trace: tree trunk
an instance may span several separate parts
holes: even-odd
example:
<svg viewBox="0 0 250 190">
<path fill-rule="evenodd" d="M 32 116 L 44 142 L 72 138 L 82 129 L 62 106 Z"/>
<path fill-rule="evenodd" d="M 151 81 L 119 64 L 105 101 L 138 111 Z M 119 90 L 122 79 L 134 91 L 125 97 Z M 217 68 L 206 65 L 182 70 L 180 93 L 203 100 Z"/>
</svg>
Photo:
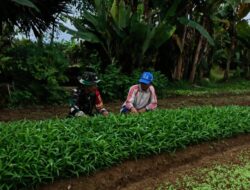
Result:
<svg viewBox="0 0 250 190">
<path fill-rule="evenodd" d="M 149 0 L 143 0 L 144 8 L 144 14 L 145 20 L 148 20 L 149 16 Z"/>
<path fill-rule="evenodd" d="M 208 50 L 207 57 L 208 70 L 209 71 L 205 73 L 204 77 L 209 78 L 210 76 L 211 71 L 214 59 L 213 58 L 214 51 L 214 47 L 212 47 L 210 46 Z"/>
<path fill-rule="evenodd" d="M 192 65 L 191 74 L 190 72 L 189 82 L 193 83 L 194 81 L 196 72 L 197 66 L 199 59 L 202 45 L 203 37 L 200 35 L 198 43 L 195 54 L 194 60 Z"/>
<path fill-rule="evenodd" d="M 138 1 L 139 0 L 124 0 L 125 4 L 131 7 L 132 12 L 135 13 L 137 11 Z M 117 0 L 117 5 L 118 5 L 121 0 Z"/>
<path fill-rule="evenodd" d="M 250 79 L 250 51 L 248 48 L 246 55 L 247 60 L 246 61 L 246 75 L 245 75 L 247 79 Z"/>
<path fill-rule="evenodd" d="M 203 63 L 201 64 L 200 65 L 200 66 L 198 70 L 199 75 L 199 79 L 202 79 L 204 75 L 204 66 L 205 68 L 204 63 L 205 61 L 207 64 L 208 49 L 208 43 L 206 40 L 205 44 L 204 51 L 202 52 L 200 57 L 199 58 L 198 63 Z"/>
<path fill-rule="evenodd" d="M 233 52 L 229 51 L 228 60 L 227 58 L 226 68 L 224 72 L 224 80 L 228 80 L 229 78 L 230 64 L 231 66 L 232 53 Z"/>
<path fill-rule="evenodd" d="M 183 54 L 185 43 L 186 36 L 187 26 L 186 27 L 185 25 L 184 30 L 181 43 L 180 46 L 180 54 L 178 58 L 177 66 L 175 72 L 175 76 L 173 77 L 177 80 L 181 80 L 183 76 L 183 72 L 185 65 L 184 67 L 183 60 Z"/>
<path fill-rule="evenodd" d="M 173 81 L 173 73 L 175 61 L 177 59 L 176 54 L 177 56 L 177 51 L 178 51 L 174 44 L 174 43 L 171 39 L 170 42 L 166 42 L 159 48 L 156 60 L 155 66 L 155 70 L 160 71 L 161 71 L 161 73 L 166 75 L 169 81 Z M 175 49 L 175 47 L 176 48 L 176 52 Z M 169 50 L 171 51 L 166 51 Z"/>
<path fill-rule="evenodd" d="M 131 8 L 133 13 L 135 13 L 137 11 L 138 1 L 139 0 L 131 0 L 130 3 Z"/>
<path fill-rule="evenodd" d="M 229 74 L 231 62 L 232 62 L 235 48 L 236 44 L 236 41 L 235 36 L 233 36 L 231 42 L 231 46 L 229 50 L 229 53 L 226 65 L 226 68 L 224 74 L 224 80 L 228 80 L 229 78 Z"/>
<path fill-rule="evenodd" d="M 182 53 L 181 53 L 178 58 L 177 66 L 175 72 L 174 76 L 175 80 L 181 80 L 182 76 L 183 61 Z"/>
</svg>

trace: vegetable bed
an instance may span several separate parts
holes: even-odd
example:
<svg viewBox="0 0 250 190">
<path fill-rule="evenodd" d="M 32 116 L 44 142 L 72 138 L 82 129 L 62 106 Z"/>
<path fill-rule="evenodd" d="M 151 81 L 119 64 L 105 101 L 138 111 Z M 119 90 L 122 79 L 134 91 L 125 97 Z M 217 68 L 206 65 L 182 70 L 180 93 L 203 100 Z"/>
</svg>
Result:
<svg viewBox="0 0 250 190">
<path fill-rule="evenodd" d="M 108 117 L 78 118 L 60 120 L 34 121 L 23 121 L 8 123 L 0 123 L 0 141 L 1 145 L 0 154 L 0 189 L 25 189 L 34 187 L 38 184 L 50 182 L 56 179 L 89 174 L 97 170 L 115 165 L 127 159 L 133 159 L 163 152 L 172 152 L 179 148 L 184 148 L 189 145 L 211 140 L 229 137 L 239 134 L 250 132 L 250 107 L 229 106 L 220 108 L 212 107 L 200 107 L 170 110 L 160 110 L 153 112 L 149 112 L 142 115 L 112 115 Z"/>
</svg>

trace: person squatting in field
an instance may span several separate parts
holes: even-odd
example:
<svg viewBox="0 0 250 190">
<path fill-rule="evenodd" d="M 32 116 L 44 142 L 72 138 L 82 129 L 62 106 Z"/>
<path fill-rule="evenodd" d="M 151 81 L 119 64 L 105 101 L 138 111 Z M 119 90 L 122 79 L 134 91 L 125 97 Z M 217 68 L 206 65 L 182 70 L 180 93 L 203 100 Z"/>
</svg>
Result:
<svg viewBox="0 0 250 190">
<path fill-rule="evenodd" d="M 153 110 L 157 108 L 157 98 L 153 84 L 152 86 L 153 77 L 152 73 L 148 72 L 143 72 L 139 80 L 139 84 L 138 84 L 131 86 L 126 100 L 122 106 L 121 110 L 119 111 L 122 113 L 142 113 L 144 112 Z"/>
<path fill-rule="evenodd" d="M 96 114 L 100 114 L 106 116 L 110 113 L 104 108 L 104 107 L 102 99 L 96 83 L 100 82 L 100 81 L 97 76 L 96 73 L 90 70 L 91 71 L 85 71 L 82 76 L 78 78 L 79 83 L 79 87 L 73 90 L 72 99 L 71 97 L 70 104 L 70 111 L 69 116 L 78 116 L 76 117 L 85 116 L 92 116 Z"/>
</svg>

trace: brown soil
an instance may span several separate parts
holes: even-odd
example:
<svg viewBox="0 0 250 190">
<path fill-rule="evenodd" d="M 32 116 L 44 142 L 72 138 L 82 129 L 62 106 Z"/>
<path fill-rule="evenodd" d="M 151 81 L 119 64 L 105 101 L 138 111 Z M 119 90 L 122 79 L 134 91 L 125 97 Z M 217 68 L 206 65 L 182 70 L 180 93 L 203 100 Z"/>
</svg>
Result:
<svg viewBox="0 0 250 190">
<path fill-rule="evenodd" d="M 235 163 L 240 164 L 238 157 L 242 153 L 250 155 L 250 135 L 248 134 L 228 139 L 192 146 L 172 154 L 163 154 L 143 159 L 128 161 L 114 167 L 97 173 L 88 177 L 81 177 L 77 179 L 61 180 L 49 185 L 42 186 L 37 190 L 135 190 L 154 189 L 161 184 L 167 181 L 173 182 L 183 175 L 193 174 L 197 168 L 208 168 L 216 164 Z"/>
<path fill-rule="evenodd" d="M 158 105 L 159 109 L 170 108 L 188 107 L 193 106 L 213 105 L 213 106 L 236 105 L 240 105 L 244 106 L 245 105 L 250 106 L 250 94 L 238 95 L 228 95 L 216 95 L 207 97 L 203 96 L 197 97 L 192 96 L 186 97 L 181 96 L 177 97 L 172 97 L 164 99 L 158 101 Z M 23 119 L 32 119 L 36 120 L 52 118 L 62 118 L 67 116 L 69 110 L 68 106 L 45 106 L 41 107 L 13 109 L 0 109 L 0 121 L 11 121 Z M 119 101 L 118 102 L 108 103 L 107 102 L 106 106 L 108 110 L 114 113 L 119 113 L 120 108 L 123 102 Z"/>
</svg>

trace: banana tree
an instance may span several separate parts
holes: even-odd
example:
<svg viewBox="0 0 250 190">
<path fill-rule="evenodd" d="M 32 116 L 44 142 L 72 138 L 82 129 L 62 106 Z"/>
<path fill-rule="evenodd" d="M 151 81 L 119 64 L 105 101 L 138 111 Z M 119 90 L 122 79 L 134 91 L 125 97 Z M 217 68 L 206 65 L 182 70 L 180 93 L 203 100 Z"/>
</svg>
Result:
<svg viewBox="0 0 250 190">
<path fill-rule="evenodd" d="M 240 50 L 239 52 L 241 53 L 242 61 L 242 68 L 245 77 L 250 78 L 250 24 L 245 20 L 243 20 L 238 23 L 237 23 L 236 27 L 236 31 L 238 40 L 239 40 L 237 45 Z"/>
<path fill-rule="evenodd" d="M 188 1 L 189 3 L 187 6 L 185 13 L 186 17 L 182 17 L 177 20 L 184 25 L 184 30 L 182 38 L 176 35 L 175 39 L 177 43 L 180 50 L 180 55 L 178 61 L 176 72 L 176 79 L 178 80 L 182 79 L 185 72 L 190 82 L 192 83 L 194 82 L 198 72 L 199 71 L 201 75 L 198 77 L 203 77 L 202 72 L 203 74 L 201 62 L 207 62 L 208 56 L 210 53 L 211 49 L 215 46 L 215 42 L 212 36 L 213 32 L 212 27 L 212 21 L 211 17 L 212 17 L 215 11 L 222 2 L 222 0 L 209 0 L 205 1 L 200 1 L 198 2 Z M 189 66 L 185 65 L 190 62 Z M 190 54 L 193 55 L 190 58 Z"/>
<path fill-rule="evenodd" d="M 99 50 L 100 54 L 105 56 L 107 61 L 104 67 L 112 62 L 113 59 L 117 60 L 120 65 L 123 72 L 130 73 L 136 68 L 141 67 L 149 67 L 157 51 L 157 49 L 171 37 L 175 30 L 175 25 L 171 25 L 166 22 L 156 23 L 148 23 L 143 16 L 143 4 L 139 5 L 134 13 L 131 8 L 123 1 L 118 1 L 114 0 L 112 6 L 108 7 L 105 1 L 95 0 L 95 12 L 91 12 L 85 11 L 82 17 L 78 19 L 70 18 L 72 20 L 77 30 L 76 32 L 64 27 L 63 28 L 76 37 L 84 40 L 95 45 L 95 49 Z"/>
<path fill-rule="evenodd" d="M 179 57 L 177 66 L 175 71 L 175 75 L 176 79 L 181 79 L 184 71 L 185 65 L 190 59 L 190 54 L 194 55 L 191 59 L 192 65 L 187 69 L 190 71 L 189 76 L 189 81 L 193 83 L 197 75 L 197 69 L 202 69 L 202 59 L 209 68 L 212 67 L 208 65 L 210 57 L 214 57 L 212 55 L 215 44 L 214 40 L 212 39 L 210 35 L 214 36 L 214 32 L 215 22 L 218 21 L 218 14 L 226 8 L 230 7 L 231 11 L 227 9 L 227 15 L 223 15 L 220 19 L 220 21 L 225 23 L 229 26 L 226 32 L 230 32 L 231 43 L 231 47 L 227 50 L 228 57 L 226 66 L 225 77 L 228 77 L 229 70 L 236 43 L 235 23 L 231 22 L 236 15 L 240 15 L 245 16 L 249 11 L 245 3 L 243 3 L 239 0 L 232 0 L 225 2 L 222 0 L 209 0 L 205 1 L 194 2 L 188 1 L 191 5 L 188 5 L 185 13 L 190 18 L 179 18 L 178 20 L 185 26 L 183 32 L 179 34 L 183 35 L 182 38 L 177 34 L 173 36 L 181 52 Z M 200 33 L 197 33 L 192 30 L 186 30 L 187 25 L 190 29 L 190 26 L 196 29 Z M 186 41 L 187 44 L 185 45 L 185 35 L 190 37 L 188 38 L 192 40 L 192 42 Z M 182 60 L 186 59 L 182 57 L 182 54 L 187 57 L 185 62 Z M 197 45 L 192 44 L 195 40 Z M 184 51 L 186 46 L 189 50 Z M 177 32 L 180 30 L 177 28 Z M 235 12 L 237 9 L 237 13 Z M 189 53 L 185 52 L 188 51 Z"/>
<path fill-rule="evenodd" d="M 210 46 L 214 46 L 214 41 L 211 35 L 209 24 L 209 17 L 210 11 L 205 14 L 202 13 L 202 9 L 207 11 L 213 9 L 209 7 L 215 7 L 223 0 L 217 1 L 213 0 L 205 1 L 164 1 L 156 0 L 152 2 L 155 10 L 159 10 L 158 16 L 159 14 L 161 20 L 166 20 L 170 23 L 174 23 L 177 27 L 172 39 L 167 43 L 172 45 L 166 45 L 167 51 L 170 52 L 168 56 L 174 64 L 168 63 L 170 68 L 171 76 L 175 79 L 179 80 L 185 78 L 183 77 L 189 78 L 185 75 L 190 75 L 189 77 L 192 82 L 197 72 L 197 68 L 202 58 L 208 51 Z M 159 56 L 159 60 L 162 63 L 157 64 L 159 68 L 163 68 L 162 64 L 164 64 L 163 57 L 165 57 L 166 51 L 162 51 Z M 166 16 L 166 11 L 168 13 Z M 200 51 L 205 50 L 207 51 Z"/>
<path fill-rule="evenodd" d="M 238 40 L 242 40 L 241 35 L 243 30 L 239 30 L 239 28 L 245 28 L 247 31 L 247 27 L 242 27 L 244 24 L 243 18 L 248 14 L 250 10 L 250 6 L 249 3 L 244 2 L 240 0 L 230 0 L 226 3 L 225 4 L 223 8 L 224 8 L 222 14 L 227 17 L 228 27 L 228 32 L 231 39 L 230 46 L 227 50 L 228 57 L 226 63 L 226 68 L 224 74 L 224 80 L 228 80 L 231 63 L 232 63 L 235 56 L 237 45 Z M 243 43 L 248 41 L 243 41 Z"/>
</svg>

